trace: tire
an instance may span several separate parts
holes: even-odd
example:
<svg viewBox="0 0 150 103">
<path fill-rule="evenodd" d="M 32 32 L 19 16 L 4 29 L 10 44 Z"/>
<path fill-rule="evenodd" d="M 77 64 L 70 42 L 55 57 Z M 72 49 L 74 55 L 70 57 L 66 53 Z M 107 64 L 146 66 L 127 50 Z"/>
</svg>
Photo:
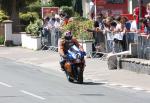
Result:
<svg viewBox="0 0 150 103">
<path fill-rule="evenodd" d="M 69 82 L 73 82 L 74 81 L 70 76 L 68 73 L 68 72 L 65 71 L 67 79 Z"/>
<path fill-rule="evenodd" d="M 80 84 L 83 84 L 83 71 L 80 71 L 79 73 L 77 82 Z"/>
</svg>

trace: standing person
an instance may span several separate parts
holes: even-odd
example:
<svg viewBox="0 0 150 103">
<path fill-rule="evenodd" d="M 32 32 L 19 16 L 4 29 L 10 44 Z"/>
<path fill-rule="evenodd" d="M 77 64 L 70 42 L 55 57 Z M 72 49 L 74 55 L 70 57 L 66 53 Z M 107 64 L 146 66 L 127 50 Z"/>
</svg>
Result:
<svg viewBox="0 0 150 103">
<path fill-rule="evenodd" d="M 103 52 L 105 51 L 105 44 L 104 46 L 105 41 L 105 37 L 102 30 L 100 28 L 99 30 L 99 25 L 98 21 L 94 21 L 94 29 L 93 30 L 89 29 L 87 29 L 88 32 L 92 32 L 93 34 L 94 43 L 93 44 L 93 51 L 96 52 L 94 51 Z"/>
<path fill-rule="evenodd" d="M 147 5 L 146 10 L 147 10 L 147 14 L 145 16 L 146 18 L 150 18 L 150 1 Z"/>
<path fill-rule="evenodd" d="M 112 51 L 117 52 L 121 52 L 123 48 L 122 49 L 123 46 L 122 45 L 124 32 L 124 28 L 125 26 L 122 21 L 122 17 L 120 16 L 119 15 L 116 19 L 116 23 L 117 23 L 116 27 L 114 31 L 114 49 L 113 47 L 114 50 Z"/>
<path fill-rule="evenodd" d="M 47 18 L 44 18 L 43 23 L 43 36 L 46 37 L 50 34 L 50 30 L 49 32 L 51 26 L 50 26 L 49 22 L 50 18 L 49 17 L 45 17 Z"/>
<path fill-rule="evenodd" d="M 140 18 L 144 18 L 147 13 L 146 8 L 143 4 L 143 0 L 137 0 L 139 1 L 139 5 L 134 9 L 134 13 L 136 16 L 136 22 L 139 30 L 140 26 L 139 22 L 140 16 L 142 17 Z M 140 14 L 140 8 L 141 10 L 141 15 Z M 141 4 L 141 5 L 140 6 L 140 4 Z"/>
<path fill-rule="evenodd" d="M 116 22 L 113 21 L 112 18 L 109 17 L 105 19 L 104 22 L 104 28 L 103 32 L 106 36 L 106 49 L 108 53 L 112 52 L 113 50 L 113 43 L 114 35 L 114 31 L 116 27 L 117 23 L 116 25 Z"/>
<path fill-rule="evenodd" d="M 138 28 L 137 27 L 136 19 L 136 15 L 133 15 L 133 21 L 131 23 L 130 31 L 133 32 L 137 32 Z"/>
</svg>

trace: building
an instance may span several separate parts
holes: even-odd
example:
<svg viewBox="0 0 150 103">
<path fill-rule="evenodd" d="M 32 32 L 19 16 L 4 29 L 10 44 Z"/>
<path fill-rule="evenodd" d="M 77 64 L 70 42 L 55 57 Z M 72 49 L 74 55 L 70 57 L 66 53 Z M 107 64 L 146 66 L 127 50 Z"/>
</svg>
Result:
<svg viewBox="0 0 150 103">
<path fill-rule="evenodd" d="M 95 14 L 104 13 L 109 10 L 109 11 L 113 12 L 111 13 L 115 15 L 124 14 L 131 14 L 133 13 L 133 9 L 137 6 L 138 6 L 138 0 L 82 0 L 83 12 L 83 16 L 88 18 L 91 14 L 92 12 L 96 12 L 95 13 Z M 94 9 L 95 7 L 94 11 L 93 10 L 91 3 L 92 1 L 96 1 L 94 3 Z M 143 0 L 145 5 L 146 4 L 150 1 L 148 0 Z M 96 4 L 96 8 L 95 6 Z"/>
</svg>

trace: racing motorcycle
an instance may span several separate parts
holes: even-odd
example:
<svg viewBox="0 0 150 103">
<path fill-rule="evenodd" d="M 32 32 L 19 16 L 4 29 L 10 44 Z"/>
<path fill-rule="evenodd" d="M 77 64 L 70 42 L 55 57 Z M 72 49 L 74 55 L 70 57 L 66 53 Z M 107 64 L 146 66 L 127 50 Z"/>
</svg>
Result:
<svg viewBox="0 0 150 103">
<path fill-rule="evenodd" d="M 78 47 L 74 45 L 72 46 L 71 46 L 67 52 L 67 57 L 66 61 L 64 65 L 64 70 L 67 78 L 69 82 L 73 82 L 77 81 L 75 82 L 82 84 L 83 82 L 83 73 L 85 65 L 84 56 L 87 54 L 84 52 L 80 51 Z"/>
</svg>

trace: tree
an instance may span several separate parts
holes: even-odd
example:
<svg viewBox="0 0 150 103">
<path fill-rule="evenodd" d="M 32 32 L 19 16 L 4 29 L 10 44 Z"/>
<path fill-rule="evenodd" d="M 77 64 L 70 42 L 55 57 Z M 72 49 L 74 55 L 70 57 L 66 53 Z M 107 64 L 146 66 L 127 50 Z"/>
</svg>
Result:
<svg viewBox="0 0 150 103">
<path fill-rule="evenodd" d="M 63 6 L 72 6 L 72 0 L 52 0 L 51 2 L 56 6 L 60 7 Z"/>
<path fill-rule="evenodd" d="M 19 25 L 19 9 L 23 7 L 24 7 L 30 3 L 37 1 L 39 0 L 0 0 L 1 2 L 1 7 L 7 14 L 13 22 L 13 29 L 15 32 L 19 30 L 18 29 L 17 25 Z"/>
<path fill-rule="evenodd" d="M 83 14 L 82 5 L 82 0 L 73 0 L 72 3 L 75 13 L 76 12 L 81 15 L 80 16 L 84 15 Z"/>
</svg>

